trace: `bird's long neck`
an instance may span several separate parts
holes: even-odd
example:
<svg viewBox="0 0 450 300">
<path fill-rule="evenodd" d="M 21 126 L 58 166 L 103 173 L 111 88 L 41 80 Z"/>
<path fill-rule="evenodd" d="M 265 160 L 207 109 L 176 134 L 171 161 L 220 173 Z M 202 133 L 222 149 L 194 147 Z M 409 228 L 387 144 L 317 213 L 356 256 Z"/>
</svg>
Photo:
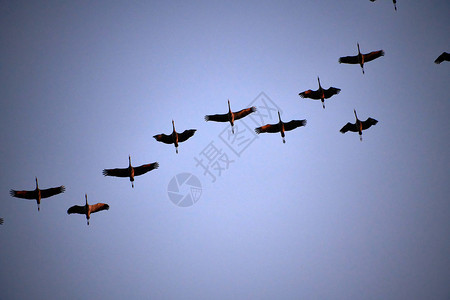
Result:
<svg viewBox="0 0 450 300">
<path fill-rule="evenodd" d="M 320 88 L 321 90 L 321 87 L 320 78 L 318 77 L 319 90 Z"/>
<path fill-rule="evenodd" d="M 173 130 L 174 133 L 175 131 L 175 129 L 174 120 L 172 120 Z"/>
<path fill-rule="evenodd" d="M 129 154 L 129 167 L 131 167 L 131 158 Z"/>
<path fill-rule="evenodd" d="M 37 191 L 38 189 L 38 181 L 37 177 L 35 177 L 36 189 Z"/>
<path fill-rule="evenodd" d="M 360 55 L 361 54 L 360 49 L 359 43 L 357 43 L 358 55 Z"/>
<path fill-rule="evenodd" d="M 228 106 L 229 112 L 231 115 L 231 109 L 230 102 L 228 99 Z"/>
<path fill-rule="evenodd" d="M 358 119 L 357 115 L 356 110 L 354 110 L 354 114 L 355 114 L 356 121 L 358 121 Z"/>
<path fill-rule="evenodd" d="M 281 123 L 282 121 L 281 122 L 280 112 L 278 111 L 279 122 Z"/>
<path fill-rule="evenodd" d="M 87 198 L 87 194 L 85 194 L 85 204 L 87 208 L 89 206 Z"/>
</svg>

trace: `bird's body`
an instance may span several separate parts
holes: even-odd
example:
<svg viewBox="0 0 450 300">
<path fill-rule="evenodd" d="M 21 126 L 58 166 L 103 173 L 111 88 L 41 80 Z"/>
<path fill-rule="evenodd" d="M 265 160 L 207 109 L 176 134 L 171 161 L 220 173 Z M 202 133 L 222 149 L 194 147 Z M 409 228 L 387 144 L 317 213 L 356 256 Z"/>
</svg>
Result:
<svg viewBox="0 0 450 300">
<path fill-rule="evenodd" d="M 450 53 L 444 52 L 437 58 L 434 62 L 437 64 L 439 64 L 443 62 L 444 61 L 450 61 Z"/>
<path fill-rule="evenodd" d="M 321 88 L 320 79 L 318 76 L 319 89 L 314 91 L 310 89 L 306 91 L 299 93 L 299 95 L 303 98 L 308 98 L 316 100 L 321 100 L 323 108 L 325 109 L 324 100 L 329 98 L 335 95 L 340 93 L 341 89 L 333 87 L 326 89 Z"/>
<path fill-rule="evenodd" d="M 57 194 L 63 193 L 65 191 L 65 187 L 61 186 L 53 188 L 45 189 L 40 189 L 38 185 L 38 181 L 37 177 L 35 178 L 36 186 L 35 190 L 30 191 L 24 190 L 16 191 L 18 190 L 10 190 L 10 195 L 14 197 L 25 199 L 34 200 L 36 200 L 38 209 L 38 212 L 40 209 L 40 205 L 42 197 L 43 198 L 47 198 Z"/>
<path fill-rule="evenodd" d="M 283 142 L 284 144 L 285 142 L 285 131 L 289 131 L 301 126 L 305 126 L 306 124 L 306 120 L 293 120 L 289 122 L 282 122 L 280 115 L 278 111 L 279 122 L 275 124 L 268 124 L 254 129 L 257 134 L 264 133 L 273 133 L 280 132 Z"/>
<path fill-rule="evenodd" d="M 94 213 L 103 210 L 107 210 L 109 209 L 109 205 L 104 203 L 99 203 L 91 205 L 88 204 L 87 195 L 86 193 L 85 196 L 85 205 L 81 206 L 77 205 L 70 207 L 67 211 L 68 214 L 75 214 L 73 213 L 79 214 L 83 214 L 86 216 L 87 224 L 88 226 L 91 213 Z"/>
<path fill-rule="evenodd" d="M 137 176 L 144 174 L 150 171 L 159 167 L 159 163 L 157 162 L 149 164 L 145 164 L 138 167 L 133 167 L 131 164 L 131 158 L 129 155 L 129 166 L 126 168 L 104 169 L 102 172 L 104 176 L 126 177 L 129 177 L 131 184 L 132 182 L 132 186 L 134 189 L 134 177 Z"/>
<path fill-rule="evenodd" d="M 395 0 L 393 0 L 394 8 L 396 12 L 397 10 L 397 6 L 396 5 L 397 1 Z M 377 1 L 375 0 L 369 0 L 372 2 Z"/>
<path fill-rule="evenodd" d="M 355 123 L 351 123 L 349 122 L 339 130 L 342 133 L 346 133 L 347 131 L 358 132 L 360 137 L 360 141 L 362 141 L 362 131 L 367 129 L 371 127 L 373 125 L 377 125 L 378 121 L 370 117 L 364 121 L 360 121 L 357 116 L 356 111 L 355 109 L 354 112 L 356 120 L 356 122 Z"/>
<path fill-rule="evenodd" d="M 382 56 L 385 54 L 383 50 L 373 51 L 369 53 L 363 55 L 360 51 L 359 43 L 357 43 L 358 53 L 356 56 L 350 56 L 340 57 L 339 59 L 339 63 L 354 64 L 359 64 L 361 67 L 363 75 L 364 73 L 364 63 L 371 61 Z"/>
<path fill-rule="evenodd" d="M 230 102 L 228 99 L 228 113 L 224 114 L 206 115 L 205 117 L 205 121 L 226 122 L 230 122 L 232 130 L 232 133 L 234 133 L 234 121 L 243 118 L 248 115 L 256 111 L 256 107 L 252 107 L 240 110 L 241 111 L 233 112 L 231 111 Z"/>
<path fill-rule="evenodd" d="M 153 136 L 157 141 L 162 142 L 168 144 L 174 144 L 174 145 L 176 149 L 176 153 L 178 153 L 178 147 L 179 143 L 186 141 L 188 139 L 193 136 L 196 130 L 197 129 L 192 129 L 186 130 L 181 133 L 177 133 L 175 129 L 174 122 L 172 119 L 173 131 L 170 135 L 162 134 L 160 134 Z"/>
</svg>

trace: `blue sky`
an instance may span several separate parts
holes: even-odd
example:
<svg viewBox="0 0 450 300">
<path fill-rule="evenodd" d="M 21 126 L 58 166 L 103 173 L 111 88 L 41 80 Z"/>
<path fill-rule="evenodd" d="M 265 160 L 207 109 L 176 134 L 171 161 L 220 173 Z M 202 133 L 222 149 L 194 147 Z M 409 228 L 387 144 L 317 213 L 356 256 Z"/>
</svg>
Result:
<svg viewBox="0 0 450 300">
<path fill-rule="evenodd" d="M 5 219 L 0 228 L 2 267 L 0 278 L 3 299 L 58 298 L 87 298 L 242 299 L 442 299 L 450 296 L 450 279 L 449 166 L 449 63 L 433 64 L 435 57 L 450 49 L 448 12 L 450 5 L 447 1 L 398 1 L 396 13 L 391 1 L 367 1 L 296 1 L 201 2 L 79 2 L 75 3 L 0 1 L 0 102 L 1 179 L 0 217 Z M 260 134 L 238 156 L 223 142 L 230 125 L 203 121 L 206 114 L 226 113 L 228 98 L 234 111 L 260 101 L 262 97 L 282 110 L 282 120 L 307 119 L 307 126 L 286 133 L 286 145 L 278 134 Z M 191 207 L 178 207 L 170 201 L 167 189 L 173 176 L 186 172 L 195 175 L 202 184 L 201 198 Z M 233 161 L 213 182 L 195 162 L 211 142 Z M 9 189 L 33 189 L 35 175 L 41 188 L 66 185 L 66 193 L 42 200 L 40 213 L 33 201 L 9 197 Z M 127 166 L 129 154 L 134 166 L 159 161 L 160 168 L 136 178 L 134 190 L 127 179 L 103 177 L 102 169 Z M 175 152 L 174 146 L 155 142 L 152 135 L 171 132 L 172 118 L 178 131 L 194 128 L 198 131 Z M 338 64 L 338 57 L 357 54 L 357 41 L 363 53 L 383 49 L 385 56 L 366 64 L 364 76 L 359 66 Z M 298 93 L 308 89 L 317 89 L 317 75 L 324 87 L 335 86 L 343 91 L 325 102 L 325 111 L 319 102 L 300 98 Z M 89 227 L 83 216 L 66 214 L 68 207 L 83 204 L 86 192 L 90 203 L 106 202 L 111 209 L 92 215 Z M 353 108 L 361 119 L 376 118 L 380 123 L 364 132 L 362 143 L 355 133 L 338 133 L 345 123 L 354 121 Z M 256 127 L 252 118 L 236 121 L 237 128 Z"/>
</svg>

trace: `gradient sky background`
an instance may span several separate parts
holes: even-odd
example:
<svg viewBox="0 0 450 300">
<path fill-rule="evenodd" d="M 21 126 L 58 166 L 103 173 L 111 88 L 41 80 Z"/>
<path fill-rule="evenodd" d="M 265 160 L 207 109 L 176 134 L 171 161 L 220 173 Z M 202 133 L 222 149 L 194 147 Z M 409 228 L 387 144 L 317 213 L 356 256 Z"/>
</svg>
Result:
<svg viewBox="0 0 450 300">
<path fill-rule="evenodd" d="M 449 299 L 450 277 L 449 96 L 450 63 L 432 63 L 441 52 L 450 50 L 450 1 L 399 1 L 396 13 L 391 1 L 347 1 L 254 1 L 221 3 L 214 1 L 177 2 L 119 1 L 0 1 L 0 170 L 0 216 L 6 221 L 0 227 L 1 248 L 0 299 L 158 298 L 171 299 Z M 278 134 L 262 134 L 236 157 L 219 138 L 222 131 L 229 129 L 229 124 L 204 122 L 204 114 L 226 113 L 228 98 L 234 111 L 246 107 L 262 92 L 282 109 L 282 120 L 307 119 L 307 126 L 286 133 L 286 145 Z M 186 171 L 199 177 L 203 188 L 199 202 L 183 209 L 170 202 L 166 189 L 173 176 Z M 235 161 L 212 183 L 193 159 L 212 142 Z M 41 188 L 66 185 L 66 193 L 42 201 L 39 213 L 35 202 L 9 197 L 9 189 L 33 189 L 36 175 Z M 157 161 L 161 168 L 136 178 L 134 190 L 128 179 L 103 177 L 103 168 L 127 167 L 129 154 L 134 166 Z M 171 132 L 171 119 L 178 130 L 197 128 L 195 136 L 181 145 L 177 156 L 173 146 L 155 142 L 152 135 Z M 327 101 L 325 111 L 319 102 L 299 98 L 298 92 L 317 88 L 317 75 L 324 87 L 335 86 L 343 91 Z M 357 54 L 357 41 L 363 53 L 383 49 L 387 55 L 365 65 L 365 76 L 358 65 L 338 64 L 338 57 Z M 88 227 L 84 216 L 65 213 L 71 205 L 83 205 L 86 192 L 90 203 L 107 202 L 111 210 L 93 214 Z M 362 143 L 356 133 L 339 134 L 339 129 L 347 122 L 354 122 L 353 108 L 361 119 L 376 118 L 380 123 L 364 132 Z"/>
</svg>

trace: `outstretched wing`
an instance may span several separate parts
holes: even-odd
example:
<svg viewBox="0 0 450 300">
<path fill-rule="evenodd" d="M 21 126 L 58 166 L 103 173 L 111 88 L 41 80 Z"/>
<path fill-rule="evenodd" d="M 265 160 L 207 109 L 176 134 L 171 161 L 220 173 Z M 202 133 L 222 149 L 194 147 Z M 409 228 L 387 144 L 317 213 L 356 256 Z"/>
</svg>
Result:
<svg viewBox="0 0 450 300">
<path fill-rule="evenodd" d="M 155 163 L 140 165 L 142 166 L 136 167 L 134 169 L 134 175 L 137 176 L 144 174 L 154 169 L 157 169 L 159 166 L 158 162 L 155 162 Z"/>
<path fill-rule="evenodd" d="M 437 64 L 439 64 L 443 62 L 444 61 L 450 61 L 450 54 L 446 52 L 443 52 L 434 62 Z"/>
<path fill-rule="evenodd" d="M 364 130 L 369 128 L 373 125 L 375 125 L 379 122 L 378 121 L 374 119 L 369 117 L 366 121 L 361 122 L 362 124 L 362 129 Z"/>
<path fill-rule="evenodd" d="M 10 195 L 14 197 L 25 199 L 35 199 L 36 197 L 35 191 L 28 191 L 24 190 L 18 191 L 14 190 L 10 190 Z"/>
<path fill-rule="evenodd" d="M 58 187 L 46 189 L 41 190 L 41 197 L 44 198 L 50 197 L 57 194 L 63 193 L 65 191 L 65 187 L 64 186 L 60 186 Z"/>
<path fill-rule="evenodd" d="M 347 131 L 358 132 L 358 127 L 357 129 L 356 123 L 351 123 L 349 122 L 344 126 L 340 129 L 341 134 L 342 133 L 346 133 Z"/>
<path fill-rule="evenodd" d="M 109 205 L 104 203 L 99 203 L 91 205 L 90 204 L 90 209 L 91 213 L 93 213 L 103 210 L 107 210 L 109 209 Z"/>
<path fill-rule="evenodd" d="M 300 96 L 303 98 L 308 98 L 317 100 L 321 99 L 320 95 L 319 90 L 316 90 L 314 91 L 310 89 L 309 90 L 299 93 L 299 97 Z"/>
<path fill-rule="evenodd" d="M 85 208 L 85 206 L 73 205 L 75 206 L 70 207 L 67 211 L 68 214 L 75 214 L 73 213 L 80 214 L 84 214 L 86 213 Z"/>
<path fill-rule="evenodd" d="M 205 117 L 205 121 L 225 122 L 229 121 L 228 114 L 216 114 L 214 115 L 206 115 Z"/>
<path fill-rule="evenodd" d="M 333 96 L 334 95 L 339 94 L 341 90 L 341 89 L 333 87 L 331 87 L 325 90 L 324 91 L 324 95 L 326 99 L 327 99 Z"/>
<path fill-rule="evenodd" d="M 123 177 L 129 177 L 129 173 L 128 168 L 116 168 L 114 169 L 104 169 L 102 172 L 104 176 L 108 176 Z"/>
<path fill-rule="evenodd" d="M 264 133 L 275 133 L 280 131 L 279 125 L 278 123 L 276 124 L 268 124 L 254 129 L 257 134 Z"/>
<path fill-rule="evenodd" d="M 289 131 L 294 129 L 298 127 L 305 126 L 307 122 L 306 120 L 292 120 L 292 121 L 285 123 L 284 122 L 284 127 L 285 131 Z"/>
<path fill-rule="evenodd" d="M 344 57 L 340 57 L 339 59 L 339 63 L 353 64 L 357 64 L 359 63 L 358 58 L 358 56 L 346 56 Z"/>
<path fill-rule="evenodd" d="M 157 141 L 162 142 L 168 144 L 172 144 L 173 142 L 173 140 L 172 135 L 160 134 L 153 136 Z"/>
<path fill-rule="evenodd" d="M 240 111 L 232 113 L 234 114 L 234 119 L 237 120 L 242 118 L 256 111 L 256 107 L 252 106 L 252 107 L 240 110 Z"/>
<path fill-rule="evenodd" d="M 187 140 L 188 139 L 193 136 L 196 130 L 197 129 L 188 129 L 190 130 L 185 130 L 185 131 L 178 135 L 178 140 L 179 142 L 183 142 Z"/>
<path fill-rule="evenodd" d="M 364 58 L 364 62 L 368 62 L 385 55 L 383 54 L 385 54 L 383 50 L 377 50 L 379 51 L 375 51 L 365 54 L 363 54 Z"/>
</svg>

